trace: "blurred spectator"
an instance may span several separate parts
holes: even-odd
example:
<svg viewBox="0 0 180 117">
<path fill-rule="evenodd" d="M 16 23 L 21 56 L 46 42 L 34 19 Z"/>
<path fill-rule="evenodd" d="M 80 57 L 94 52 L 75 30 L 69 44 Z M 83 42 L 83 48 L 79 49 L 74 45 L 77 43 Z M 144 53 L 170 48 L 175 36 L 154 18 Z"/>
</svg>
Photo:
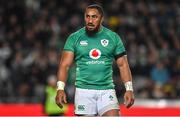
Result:
<svg viewBox="0 0 180 117">
<path fill-rule="evenodd" d="M 164 62 L 159 62 L 161 61 L 157 62 L 157 64 L 152 68 L 151 73 L 151 77 L 154 82 L 155 82 L 155 86 L 156 84 L 159 85 L 163 85 L 169 81 L 170 80 L 170 76 L 169 72 L 163 63 Z"/>
<path fill-rule="evenodd" d="M 65 104 L 61 110 L 58 106 L 57 106 L 55 101 L 56 91 L 56 76 L 54 75 L 50 75 L 47 80 L 47 86 L 45 88 L 45 93 L 44 106 L 44 110 L 45 114 L 47 114 L 49 116 L 62 116 L 64 112 L 65 113 L 67 110 L 67 105 Z"/>
</svg>

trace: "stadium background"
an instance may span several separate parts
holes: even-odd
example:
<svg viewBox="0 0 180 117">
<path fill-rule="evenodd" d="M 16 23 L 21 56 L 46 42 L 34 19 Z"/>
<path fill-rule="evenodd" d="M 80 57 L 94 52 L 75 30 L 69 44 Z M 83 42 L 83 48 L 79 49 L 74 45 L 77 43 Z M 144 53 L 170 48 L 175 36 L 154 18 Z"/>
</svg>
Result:
<svg viewBox="0 0 180 117">
<path fill-rule="evenodd" d="M 142 109 L 151 109 L 149 110 L 144 110 L 145 115 L 156 112 L 160 107 L 162 115 L 169 111 L 161 109 L 173 109 L 169 114 L 172 115 L 175 113 L 179 115 L 178 111 L 180 108 L 180 40 L 180 5 L 178 0 L 101 0 L 94 1 L 92 0 L 47 0 L 1 0 L 0 3 L 0 115 L 11 115 L 15 114 L 20 115 L 44 115 L 42 108 L 42 102 L 44 98 L 44 93 L 48 78 L 56 75 L 58 65 L 58 61 L 65 41 L 69 34 L 84 26 L 83 15 L 85 7 L 90 4 L 95 3 L 101 4 L 105 12 L 104 25 L 108 27 L 119 34 L 125 45 L 127 52 L 130 66 L 133 74 L 136 101 L 134 108 L 127 110 L 121 105 L 123 112 L 127 115 L 136 111 L 132 109 L 139 109 L 135 115 L 142 114 Z M 68 104 L 72 107 L 73 101 L 75 70 L 73 65 L 69 73 L 69 77 L 67 82 L 66 91 L 68 95 Z M 114 73 L 114 80 L 119 101 L 123 104 L 123 97 L 124 87 L 122 83 L 119 79 L 119 74 L 116 64 L 113 65 Z M 26 110 L 23 113 L 21 107 Z"/>
</svg>

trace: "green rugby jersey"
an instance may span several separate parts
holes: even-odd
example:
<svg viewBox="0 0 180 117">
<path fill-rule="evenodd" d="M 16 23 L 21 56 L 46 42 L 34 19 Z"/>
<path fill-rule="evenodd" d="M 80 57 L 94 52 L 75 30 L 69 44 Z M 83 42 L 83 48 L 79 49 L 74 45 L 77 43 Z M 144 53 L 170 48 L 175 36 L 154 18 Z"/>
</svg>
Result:
<svg viewBox="0 0 180 117">
<path fill-rule="evenodd" d="M 73 52 L 75 56 L 76 68 L 76 84 L 75 82 L 76 87 L 86 89 L 95 89 L 99 90 L 104 89 L 113 89 L 114 87 L 112 76 L 112 64 L 115 57 L 121 56 L 125 54 L 125 49 L 123 44 L 119 36 L 114 32 L 102 26 L 99 32 L 94 35 L 95 36 L 89 37 L 86 33 L 85 28 L 82 28 L 76 32 L 71 34 L 68 38 L 66 42 L 64 47 L 64 51 L 71 51 Z"/>
</svg>

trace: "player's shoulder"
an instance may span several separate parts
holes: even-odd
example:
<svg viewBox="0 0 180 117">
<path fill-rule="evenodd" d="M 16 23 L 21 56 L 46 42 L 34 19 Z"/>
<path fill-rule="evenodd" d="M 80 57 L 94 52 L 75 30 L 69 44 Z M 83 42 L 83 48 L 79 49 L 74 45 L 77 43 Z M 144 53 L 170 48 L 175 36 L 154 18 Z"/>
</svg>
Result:
<svg viewBox="0 0 180 117">
<path fill-rule="evenodd" d="M 118 36 L 118 34 L 112 30 L 108 28 L 103 26 L 103 29 L 104 31 L 108 36 L 113 38 L 114 37 Z"/>
<path fill-rule="evenodd" d="M 70 36 L 77 36 L 75 37 L 80 36 L 85 33 L 85 28 L 83 28 L 85 27 L 81 28 L 78 30 L 70 34 Z"/>
<path fill-rule="evenodd" d="M 75 42 L 83 35 L 85 31 L 84 30 L 86 29 L 82 28 L 70 34 L 67 40 L 70 41 Z"/>
</svg>

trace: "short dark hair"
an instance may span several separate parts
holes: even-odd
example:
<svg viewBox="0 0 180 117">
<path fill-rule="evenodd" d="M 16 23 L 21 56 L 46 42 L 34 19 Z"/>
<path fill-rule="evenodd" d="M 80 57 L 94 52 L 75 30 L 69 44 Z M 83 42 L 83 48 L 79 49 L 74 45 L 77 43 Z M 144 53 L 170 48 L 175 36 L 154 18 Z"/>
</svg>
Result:
<svg viewBox="0 0 180 117">
<path fill-rule="evenodd" d="M 94 4 L 87 6 L 86 9 L 97 9 L 98 11 L 101 15 L 102 16 L 104 16 L 104 12 L 102 7 L 100 5 L 96 4 Z"/>
</svg>

